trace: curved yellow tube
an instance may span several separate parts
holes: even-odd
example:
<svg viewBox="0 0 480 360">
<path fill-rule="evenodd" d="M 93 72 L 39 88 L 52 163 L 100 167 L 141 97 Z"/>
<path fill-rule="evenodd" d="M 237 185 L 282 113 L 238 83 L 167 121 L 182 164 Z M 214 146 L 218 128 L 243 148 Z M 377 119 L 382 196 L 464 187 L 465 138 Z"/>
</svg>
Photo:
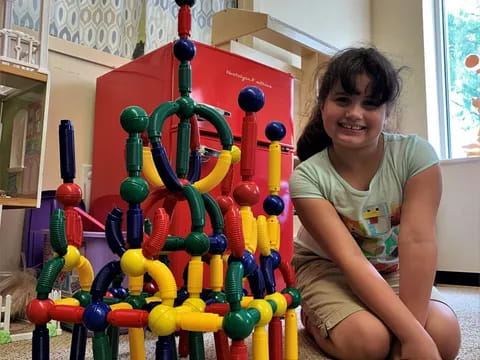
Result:
<svg viewBox="0 0 480 360">
<path fill-rule="evenodd" d="M 280 189 L 281 167 L 281 147 L 279 141 L 272 141 L 269 147 L 269 158 L 268 187 L 270 194 L 274 195 L 278 195 Z"/>
<path fill-rule="evenodd" d="M 133 308 L 131 304 L 123 302 L 121 303 L 119 303 L 110 305 L 111 310 L 127 309 L 131 309 Z"/>
<path fill-rule="evenodd" d="M 163 182 L 160 177 L 154 163 L 150 148 L 148 147 L 143 147 L 143 169 L 142 167 L 143 174 L 148 183 L 154 186 L 159 186 L 157 187 L 163 186 Z"/>
<path fill-rule="evenodd" d="M 63 305 L 76 306 L 80 306 L 80 302 L 76 299 L 74 298 L 66 298 L 62 299 L 58 299 L 54 301 L 55 305 Z"/>
<path fill-rule="evenodd" d="M 205 177 L 194 183 L 193 185 L 201 194 L 206 193 L 210 191 L 221 182 L 227 173 L 230 167 L 232 159 L 231 151 L 227 150 L 222 150 L 218 158 L 215 166 L 213 170 Z"/>
<path fill-rule="evenodd" d="M 271 253 L 270 248 L 270 242 L 268 234 L 267 221 L 265 216 L 261 215 L 260 214 L 257 218 L 257 237 L 258 241 L 257 245 L 260 252 L 263 256 L 270 256 Z"/>
<path fill-rule="evenodd" d="M 162 299 L 162 304 L 173 307 L 174 305 L 174 301 L 177 295 L 177 288 L 175 279 L 172 273 L 168 267 L 164 264 L 157 260 L 146 260 L 145 269 L 155 281 L 159 289 L 158 293 L 154 294 Z"/>
<path fill-rule="evenodd" d="M 285 316 L 285 360 L 298 360 L 298 334 L 297 321 L 297 317 L 296 313 L 294 309 L 288 309 Z"/>
<path fill-rule="evenodd" d="M 162 301 L 161 297 L 157 296 L 153 296 L 149 297 L 145 298 L 145 299 L 147 303 L 147 304 L 151 302 L 162 302 Z"/>
<path fill-rule="evenodd" d="M 94 279 L 94 273 L 93 268 L 89 260 L 82 255 L 80 258 L 79 265 L 78 263 L 77 269 L 79 276 L 79 280 L 81 289 L 85 291 L 90 291 L 91 286 Z"/>
<path fill-rule="evenodd" d="M 280 247 L 280 225 L 277 216 L 271 215 L 273 216 L 269 216 L 267 222 L 269 239 L 270 241 L 270 245 L 271 249 L 278 251 L 279 251 Z"/>
</svg>

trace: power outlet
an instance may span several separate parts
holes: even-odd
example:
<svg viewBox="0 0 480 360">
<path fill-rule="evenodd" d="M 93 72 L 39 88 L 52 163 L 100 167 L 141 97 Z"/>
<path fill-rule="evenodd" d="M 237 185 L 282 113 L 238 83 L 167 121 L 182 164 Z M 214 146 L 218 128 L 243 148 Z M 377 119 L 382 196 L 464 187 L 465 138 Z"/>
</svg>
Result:
<svg viewBox="0 0 480 360">
<path fill-rule="evenodd" d="M 90 207 L 91 184 L 92 172 L 92 165 L 90 164 L 82 164 L 81 169 L 82 167 L 82 174 L 81 183 L 83 195 L 83 199 L 86 207 L 86 211 L 88 212 Z"/>
</svg>

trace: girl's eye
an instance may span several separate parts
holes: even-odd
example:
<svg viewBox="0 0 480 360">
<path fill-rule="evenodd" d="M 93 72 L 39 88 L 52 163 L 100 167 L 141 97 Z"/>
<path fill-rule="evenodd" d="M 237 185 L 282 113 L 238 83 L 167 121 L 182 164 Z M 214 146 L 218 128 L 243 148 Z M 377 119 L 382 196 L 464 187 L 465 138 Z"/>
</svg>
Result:
<svg viewBox="0 0 480 360">
<path fill-rule="evenodd" d="M 379 107 L 378 103 L 372 100 L 365 100 L 363 103 L 363 107 L 367 109 L 375 109 Z"/>
<path fill-rule="evenodd" d="M 347 104 L 349 102 L 349 98 L 347 97 L 343 97 L 344 96 L 340 97 L 337 97 L 333 100 L 337 103 L 342 104 Z"/>
</svg>

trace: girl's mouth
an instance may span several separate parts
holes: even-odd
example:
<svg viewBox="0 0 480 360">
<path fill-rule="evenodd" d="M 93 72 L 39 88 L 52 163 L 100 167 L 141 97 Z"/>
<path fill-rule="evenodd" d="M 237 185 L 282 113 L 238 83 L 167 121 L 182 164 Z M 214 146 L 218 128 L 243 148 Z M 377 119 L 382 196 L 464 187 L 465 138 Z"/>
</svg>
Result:
<svg viewBox="0 0 480 360">
<path fill-rule="evenodd" d="M 345 129 L 358 131 L 365 130 L 366 128 L 366 126 L 359 125 L 355 124 L 343 123 L 341 122 L 337 124 L 339 125 L 339 126 Z"/>
</svg>

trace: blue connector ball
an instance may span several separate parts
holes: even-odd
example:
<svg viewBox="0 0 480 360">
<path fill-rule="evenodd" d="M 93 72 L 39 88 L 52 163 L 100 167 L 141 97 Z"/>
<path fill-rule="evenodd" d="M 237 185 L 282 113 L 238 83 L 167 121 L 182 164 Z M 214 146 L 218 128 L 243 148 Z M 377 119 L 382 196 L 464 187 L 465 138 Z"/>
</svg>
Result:
<svg viewBox="0 0 480 360">
<path fill-rule="evenodd" d="M 189 39 L 181 38 L 176 41 L 175 42 L 173 48 L 174 54 L 177 59 L 182 62 L 187 61 L 189 61 L 193 59 L 196 53 L 196 48 L 194 42 Z"/>
<path fill-rule="evenodd" d="M 239 94 L 238 99 L 238 103 L 241 109 L 246 112 L 257 112 L 263 108 L 265 101 L 265 97 L 263 91 L 257 87 L 253 86 L 249 86 L 242 89 Z"/>
<path fill-rule="evenodd" d="M 282 198 L 277 195 L 270 195 L 264 200 L 263 204 L 263 208 L 265 212 L 269 215 L 273 215 L 277 216 L 281 214 L 283 212 L 284 208 L 284 203 L 282 199 Z"/>
<path fill-rule="evenodd" d="M 191 7 L 193 7 L 195 4 L 196 0 L 175 0 L 175 1 L 178 6 L 187 5 Z"/>
<path fill-rule="evenodd" d="M 83 314 L 83 322 L 88 329 L 94 332 L 103 331 L 108 327 L 107 315 L 111 311 L 110 307 L 106 304 L 101 302 L 95 302 L 87 306 Z"/>
<path fill-rule="evenodd" d="M 278 141 L 284 138 L 286 134 L 286 129 L 284 124 L 278 121 L 273 121 L 268 124 L 265 129 L 265 134 L 267 138 L 271 141 Z"/>
<path fill-rule="evenodd" d="M 227 247 L 227 240 L 224 234 L 218 233 L 216 233 L 209 236 L 210 244 L 209 252 L 214 255 L 219 255 L 224 253 Z"/>
</svg>

